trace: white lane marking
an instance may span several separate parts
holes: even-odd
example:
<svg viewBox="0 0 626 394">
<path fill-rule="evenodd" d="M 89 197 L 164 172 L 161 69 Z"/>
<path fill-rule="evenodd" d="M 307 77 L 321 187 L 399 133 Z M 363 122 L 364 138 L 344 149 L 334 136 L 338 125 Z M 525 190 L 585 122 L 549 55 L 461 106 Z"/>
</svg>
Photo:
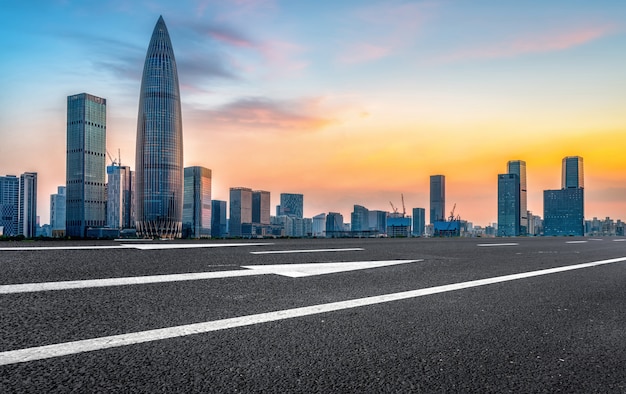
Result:
<svg viewBox="0 0 626 394">
<path fill-rule="evenodd" d="M 588 239 L 591 241 L 603 241 L 603 239 Z"/>
<path fill-rule="evenodd" d="M 617 258 L 574 265 L 482 279 L 402 292 L 329 303 L 218 320 L 117 335 L 76 341 L 8 351 L 0 352 L 0 365 L 8 365 L 69 355 L 166 339 L 203 333 L 287 319 L 337 311 L 418 297 L 498 283 L 580 269 L 626 261 L 626 257 Z"/>
<path fill-rule="evenodd" d="M 0 248 L 0 251 L 38 251 L 61 250 L 87 250 L 110 249 L 129 249 L 129 248 L 143 250 L 183 249 L 198 248 L 240 247 L 245 246 L 260 246 L 273 245 L 273 243 L 222 243 L 190 244 L 131 244 L 127 245 L 123 244 L 119 245 L 102 245 L 78 246 L 44 247 L 6 247 Z"/>
<path fill-rule="evenodd" d="M 318 249 L 296 250 L 284 250 L 262 251 L 254 251 L 249 253 L 258 255 L 262 254 L 279 254 L 300 253 L 304 253 L 327 252 L 331 252 L 354 251 L 363 251 L 366 249 L 360 248 L 342 248 L 338 249 Z"/>
<path fill-rule="evenodd" d="M 373 261 L 326 263 L 295 264 L 261 265 L 244 266 L 245 270 L 217 271 L 193 273 L 173 274 L 131 277 L 110 278 L 98 279 L 33 283 L 0 285 L 0 294 L 7 294 L 33 292 L 103 287 L 130 285 L 212 279 L 258 275 L 275 274 L 294 278 L 335 273 L 403 264 L 415 262 L 423 260 L 392 260 L 388 261 Z"/>
<path fill-rule="evenodd" d="M 622 242 L 626 241 L 626 239 L 614 239 L 613 242 Z"/>
<path fill-rule="evenodd" d="M 567 244 L 579 244 L 585 243 L 589 242 L 585 240 L 580 240 L 578 241 L 566 241 Z"/>
<path fill-rule="evenodd" d="M 520 244 L 518 243 L 488 243 L 484 244 L 477 244 L 478 247 L 488 247 L 505 246 L 517 246 Z"/>
</svg>

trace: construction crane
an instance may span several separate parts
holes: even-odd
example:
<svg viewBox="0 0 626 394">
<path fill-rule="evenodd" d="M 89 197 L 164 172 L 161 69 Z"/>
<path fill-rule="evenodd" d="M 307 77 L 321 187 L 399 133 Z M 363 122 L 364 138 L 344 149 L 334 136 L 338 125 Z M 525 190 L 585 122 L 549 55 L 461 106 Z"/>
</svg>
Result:
<svg viewBox="0 0 626 394">
<path fill-rule="evenodd" d="M 114 160 L 108 151 L 107 149 L 106 152 L 108 156 L 110 161 L 111 161 L 111 165 L 113 166 L 117 165 L 117 164 L 116 160 Z"/>
<path fill-rule="evenodd" d="M 390 200 L 389 202 L 390 204 L 395 215 L 396 213 L 397 215 L 398 210 L 393 204 Z"/>
<path fill-rule="evenodd" d="M 404 199 L 403 194 L 401 194 L 401 198 L 403 211 L 402 216 L 405 217 L 406 215 L 406 211 Z"/>
</svg>

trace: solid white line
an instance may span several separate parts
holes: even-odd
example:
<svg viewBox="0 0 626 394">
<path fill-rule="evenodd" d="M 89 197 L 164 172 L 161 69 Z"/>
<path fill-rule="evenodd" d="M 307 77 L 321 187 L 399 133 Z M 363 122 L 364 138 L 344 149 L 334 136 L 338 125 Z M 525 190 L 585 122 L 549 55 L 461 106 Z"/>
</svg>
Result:
<svg viewBox="0 0 626 394">
<path fill-rule="evenodd" d="M 362 251 L 366 249 L 360 248 L 343 248 L 339 249 L 319 249 L 297 250 L 285 250 L 263 251 L 254 251 L 249 253 L 257 255 L 266 254 L 279 254 L 300 253 L 304 253 L 327 252 L 331 252 L 354 251 Z"/>
<path fill-rule="evenodd" d="M 124 245 L 126 244 L 105 246 L 104 245 L 78 246 L 42 247 L 8 247 L 0 248 L 0 251 L 38 251 L 61 250 L 87 250 L 110 249 L 127 249 L 152 250 L 175 249 L 211 248 L 228 247 L 255 246 L 260 246 L 273 245 L 273 243 L 224 243 L 182 244 L 171 243 L 169 244 L 160 243 L 155 244 L 134 244 Z"/>
<path fill-rule="evenodd" d="M 119 245 L 107 246 L 99 245 L 101 246 L 92 245 L 90 246 L 75 246 L 53 247 L 6 247 L 0 248 L 0 251 L 39 251 L 62 250 L 87 250 L 110 249 L 122 249 L 133 248 L 135 245 Z"/>
<path fill-rule="evenodd" d="M 626 257 L 618 258 L 567 266 L 495 277 L 428 288 L 350 300 L 244 316 L 220 320 L 144 331 L 42 346 L 8 351 L 0 353 L 0 365 L 6 365 L 69 355 L 160 340 L 233 328 L 342 310 L 418 297 L 515 280 L 621 262 L 626 261 Z"/>
<path fill-rule="evenodd" d="M 622 242 L 626 241 L 626 239 L 614 239 L 613 242 Z"/>
<path fill-rule="evenodd" d="M 520 244 L 518 243 L 489 243 L 485 244 L 477 244 L 478 247 L 488 247 L 505 246 L 517 246 Z"/>
<path fill-rule="evenodd" d="M 567 244 L 579 244 L 585 243 L 589 242 L 585 240 L 580 240 L 578 241 L 566 241 Z"/>
</svg>

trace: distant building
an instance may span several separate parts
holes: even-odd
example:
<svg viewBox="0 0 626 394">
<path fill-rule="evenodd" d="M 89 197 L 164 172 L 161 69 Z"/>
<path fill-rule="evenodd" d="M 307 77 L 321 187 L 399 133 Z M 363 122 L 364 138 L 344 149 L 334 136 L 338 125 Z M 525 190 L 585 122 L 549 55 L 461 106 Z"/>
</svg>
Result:
<svg viewBox="0 0 626 394">
<path fill-rule="evenodd" d="M 445 215 L 445 175 L 434 175 L 430 177 L 430 223 L 433 224 L 437 221 L 444 221 L 446 216 Z"/>
<path fill-rule="evenodd" d="M 183 237 L 188 238 L 207 238 L 211 236 L 212 206 L 211 196 L 212 180 L 212 173 L 210 169 L 198 166 L 184 168 L 184 182 L 183 213 L 182 217 L 183 225 Z"/>
<path fill-rule="evenodd" d="M 252 191 L 252 223 L 255 223 L 265 225 L 269 225 L 270 223 L 271 210 L 270 205 L 270 191 Z"/>
<path fill-rule="evenodd" d="M 370 210 L 369 213 L 369 229 L 375 234 L 379 235 L 386 234 L 387 228 L 387 219 L 388 213 L 384 211 L 376 210 Z"/>
<path fill-rule="evenodd" d="M 19 195 L 20 190 L 19 185 L 19 178 L 13 175 L 8 175 L 4 176 L 0 176 L 0 228 L 2 228 L 2 236 L 14 236 L 18 235 L 19 214 Z"/>
<path fill-rule="evenodd" d="M 303 217 L 303 194 L 284 193 L 280 193 L 280 215 L 286 215 L 291 216 L 302 219 Z"/>
<path fill-rule="evenodd" d="M 119 229 L 128 229 L 134 226 L 131 209 L 132 209 L 133 194 L 132 191 L 132 173 L 129 166 L 112 165 L 107 167 L 107 200 L 106 204 L 107 208 L 107 215 L 106 226 L 110 228 Z"/>
<path fill-rule="evenodd" d="M 578 156 L 569 156 L 562 159 L 562 189 L 577 188 L 584 188 L 584 179 L 583 162 L 583 158 Z"/>
<path fill-rule="evenodd" d="M 326 213 L 322 213 L 317 215 L 312 218 L 312 235 L 315 237 L 323 237 L 325 236 L 326 224 Z"/>
<path fill-rule="evenodd" d="M 85 238 L 87 227 L 102 227 L 107 223 L 105 214 L 106 204 L 105 158 L 106 154 L 106 99 L 82 93 L 67 97 L 67 139 L 66 162 L 66 234 L 71 237 Z"/>
<path fill-rule="evenodd" d="M 23 235 L 27 238 L 32 238 L 36 236 L 38 222 L 37 211 L 37 173 L 33 172 L 26 172 L 20 176 L 19 210 L 18 227 L 18 235 Z"/>
<path fill-rule="evenodd" d="M 66 205 L 66 186 L 58 186 L 57 194 L 52 194 L 50 197 L 50 229 L 52 237 L 65 237 Z"/>
<path fill-rule="evenodd" d="M 386 232 L 389 237 L 409 237 L 411 233 L 411 217 L 395 216 L 392 215 L 387 218 L 387 227 Z"/>
<path fill-rule="evenodd" d="M 580 188 L 568 188 L 570 189 L 552 190 L 544 190 L 544 236 L 556 236 L 560 235 L 573 236 L 584 236 L 584 189 Z"/>
<path fill-rule="evenodd" d="M 333 238 L 340 237 L 345 235 L 344 228 L 343 217 L 340 213 L 330 212 L 326 217 L 326 227 L 325 232 L 327 238 Z"/>
<path fill-rule="evenodd" d="M 418 237 L 424 236 L 425 226 L 425 208 L 413 208 L 413 222 L 412 235 Z"/>
<path fill-rule="evenodd" d="M 230 189 L 230 204 L 229 227 L 229 235 L 233 237 L 243 237 L 242 225 L 252 223 L 252 190 L 248 188 L 237 187 Z"/>
<path fill-rule="evenodd" d="M 508 174 L 499 174 L 498 177 L 498 236 L 516 236 L 520 235 L 520 180 L 518 175 L 513 172 Z"/>
<path fill-rule="evenodd" d="M 214 238 L 220 238 L 228 236 L 227 223 L 227 202 L 219 200 L 212 200 L 211 203 L 212 207 L 211 224 L 211 236 Z"/>
<path fill-rule="evenodd" d="M 354 233 L 360 233 L 369 232 L 370 228 L 369 223 L 369 210 L 363 206 L 359 205 L 354 205 L 353 211 L 351 215 L 351 231 Z"/>
<path fill-rule="evenodd" d="M 516 160 L 507 162 L 507 173 L 517 175 L 519 179 L 519 218 L 519 235 L 526 235 L 529 227 L 528 223 L 527 198 L 527 185 L 526 166 L 526 162 L 521 160 Z"/>
</svg>

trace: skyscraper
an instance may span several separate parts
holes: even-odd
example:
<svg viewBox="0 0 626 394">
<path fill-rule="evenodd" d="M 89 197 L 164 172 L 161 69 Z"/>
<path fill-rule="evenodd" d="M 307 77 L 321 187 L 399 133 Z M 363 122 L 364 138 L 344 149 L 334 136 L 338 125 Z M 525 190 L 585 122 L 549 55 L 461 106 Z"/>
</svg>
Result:
<svg viewBox="0 0 626 394">
<path fill-rule="evenodd" d="M 112 165 L 107 167 L 107 174 L 108 178 L 107 189 L 107 226 L 111 228 L 120 229 L 127 229 L 131 227 L 132 223 L 132 216 L 131 212 L 132 202 L 132 173 L 129 166 Z"/>
<path fill-rule="evenodd" d="M 266 225 L 270 224 L 270 191 L 252 191 L 252 223 Z"/>
<path fill-rule="evenodd" d="M 50 198 L 50 224 L 53 237 L 61 237 L 65 236 L 66 222 L 66 186 L 58 186 L 58 190 L 57 194 L 52 194 Z"/>
<path fill-rule="evenodd" d="M 183 186 L 183 144 L 181 106 L 177 68 L 168 31 L 162 17 L 159 17 L 152 35 L 145 59 L 139 101 L 136 150 L 136 187 L 135 192 L 136 204 L 136 224 L 138 235 L 150 238 L 171 238 L 180 237 L 182 232 Z"/>
<path fill-rule="evenodd" d="M 329 212 L 326 218 L 326 228 L 325 233 L 327 238 L 332 238 L 341 237 L 344 232 L 343 215 L 333 212 Z"/>
<path fill-rule="evenodd" d="M 219 200 L 212 200 L 211 203 L 212 207 L 211 218 L 211 237 L 216 238 L 224 237 L 228 235 L 227 224 L 227 202 Z"/>
<path fill-rule="evenodd" d="M 370 227 L 369 222 L 369 211 L 366 207 L 359 205 L 354 205 L 353 211 L 351 215 L 351 232 L 364 232 L 369 231 Z"/>
<path fill-rule="evenodd" d="M 36 236 L 37 222 L 37 173 L 32 172 L 28 172 L 20 175 L 19 212 L 18 235 L 23 235 L 27 238 L 32 238 Z"/>
<path fill-rule="evenodd" d="M 562 189 L 577 188 L 584 188 L 583 158 L 578 156 L 569 156 L 562 159 Z"/>
<path fill-rule="evenodd" d="M 106 222 L 105 212 L 106 206 L 105 182 L 106 136 L 106 99 L 82 93 L 67 97 L 67 140 L 66 163 L 66 234 L 71 237 L 85 237 L 87 227 L 103 227 Z"/>
<path fill-rule="evenodd" d="M 437 221 L 444 221 L 446 217 L 445 214 L 445 175 L 434 175 L 430 177 L 430 223 L 433 224 Z"/>
<path fill-rule="evenodd" d="M 212 214 L 211 191 L 211 187 L 212 173 L 210 169 L 198 166 L 184 168 L 184 190 L 183 221 L 183 232 L 185 237 L 196 238 L 203 238 L 211 236 L 211 218 Z"/>
<path fill-rule="evenodd" d="M 519 204 L 519 227 L 520 225 L 519 234 L 522 235 L 526 235 L 528 231 L 528 221 L 527 198 L 527 187 L 526 166 L 526 162 L 521 160 L 516 160 L 507 162 L 507 174 L 516 174 L 518 177 L 520 185 L 519 186 L 520 191 Z"/>
<path fill-rule="evenodd" d="M 499 174 L 498 177 L 498 236 L 516 236 L 520 235 L 520 181 L 518 175 L 513 172 L 508 174 Z"/>
<path fill-rule="evenodd" d="M 425 208 L 413 208 L 413 221 L 412 236 L 423 236 L 425 228 Z"/>
<path fill-rule="evenodd" d="M 1 229 L 0 233 L 5 236 L 14 236 L 18 235 L 19 211 L 19 179 L 15 175 L 0 176 L 0 225 Z"/>
<path fill-rule="evenodd" d="M 229 228 L 229 236 L 240 237 L 243 235 L 242 230 L 242 224 L 252 224 L 252 190 L 248 188 L 239 187 L 230 189 L 230 205 Z"/>
<path fill-rule="evenodd" d="M 281 214 L 289 216 L 293 216 L 302 219 L 303 217 L 303 194 L 281 193 L 280 200 Z"/>
</svg>

